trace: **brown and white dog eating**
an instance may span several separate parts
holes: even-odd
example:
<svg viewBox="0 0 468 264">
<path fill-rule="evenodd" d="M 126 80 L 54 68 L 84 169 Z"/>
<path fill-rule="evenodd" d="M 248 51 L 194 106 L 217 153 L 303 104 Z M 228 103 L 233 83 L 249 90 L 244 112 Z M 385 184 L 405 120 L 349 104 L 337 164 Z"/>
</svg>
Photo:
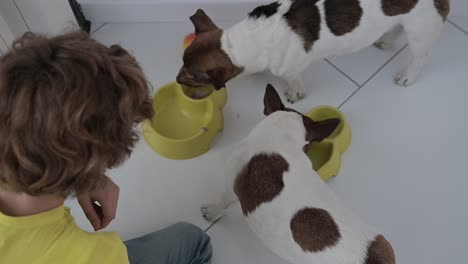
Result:
<svg viewBox="0 0 468 264">
<path fill-rule="evenodd" d="M 415 82 L 428 58 L 434 43 L 439 36 L 449 12 L 450 4 L 449 0 L 281 0 L 254 9 L 246 19 L 225 30 L 219 29 L 203 11 L 199 10 L 190 18 L 194 25 L 198 37 L 186 50 L 183 58 L 184 64 L 177 77 L 178 82 L 185 85 L 195 87 L 212 83 L 217 89 L 225 86 L 226 82 L 239 75 L 267 71 L 285 80 L 287 84 L 285 92 L 289 101 L 294 102 L 304 97 L 305 92 L 301 74 L 312 61 L 353 52 L 373 44 L 380 48 L 388 48 L 402 29 L 406 32 L 414 60 L 394 77 L 397 84 L 406 86 Z"/>
<path fill-rule="evenodd" d="M 270 84 L 266 90 L 264 101 L 266 118 L 255 127 L 248 136 L 235 146 L 226 173 L 226 190 L 221 201 L 216 204 L 201 207 L 201 212 L 206 219 L 212 221 L 224 213 L 225 209 L 235 202 L 240 201 L 242 210 L 249 227 L 267 246 L 273 253 L 294 264 L 396 264 L 395 256 L 391 245 L 385 238 L 359 219 L 347 208 L 313 169 L 311 162 L 302 149 L 311 142 L 318 142 L 329 136 L 340 123 L 340 119 L 330 119 L 317 122 L 291 109 L 285 108 L 278 94 Z"/>
</svg>

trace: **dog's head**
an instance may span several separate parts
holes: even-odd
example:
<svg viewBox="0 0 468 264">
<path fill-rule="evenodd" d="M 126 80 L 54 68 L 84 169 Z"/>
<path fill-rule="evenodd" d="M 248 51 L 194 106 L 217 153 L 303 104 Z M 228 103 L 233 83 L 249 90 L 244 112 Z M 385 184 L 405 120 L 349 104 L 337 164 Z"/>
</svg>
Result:
<svg viewBox="0 0 468 264">
<path fill-rule="evenodd" d="M 242 69 L 234 65 L 229 57 L 223 50 L 221 46 L 221 39 L 223 31 L 215 25 L 211 19 L 207 16 L 203 10 L 199 9 L 190 19 L 195 27 L 195 32 L 197 36 L 191 45 L 185 51 L 183 57 L 183 66 L 180 70 L 177 77 L 177 83 L 191 87 L 200 87 L 206 85 L 213 85 L 218 90 L 224 87 L 226 82 L 240 73 Z"/>
<path fill-rule="evenodd" d="M 293 109 L 287 108 L 284 105 L 279 95 L 275 89 L 271 84 L 267 85 L 265 94 L 264 99 L 264 114 L 268 116 L 274 114 L 278 112 L 289 112 L 298 116 L 295 120 L 300 120 L 302 123 L 300 127 L 304 129 L 303 134 L 306 142 L 320 142 L 333 133 L 340 123 L 342 121 L 338 118 L 335 118 L 318 121 L 317 122 Z M 304 150 L 307 150 L 308 144 L 304 146 Z M 291 127 L 292 130 L 295 127 Z"/>
</svg>

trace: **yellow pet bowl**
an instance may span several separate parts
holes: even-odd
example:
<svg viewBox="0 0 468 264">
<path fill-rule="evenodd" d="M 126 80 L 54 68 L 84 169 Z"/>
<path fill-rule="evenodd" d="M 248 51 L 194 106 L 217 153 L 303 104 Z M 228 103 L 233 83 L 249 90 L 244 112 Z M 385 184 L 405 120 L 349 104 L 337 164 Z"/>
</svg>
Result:
<svg viewBox="0 0 468 264">
<path fill-rule="evenodd" d="M 326 181 L 335 176 L 339 173 L 341 166 L 341 155 L 350 147 L 352 135 L 351 129 L 343 113 L 338 109 L 328 106 L 320 106 L 315 108 L 305 115 L 316 121 L 320 121 L 332 118 L 338 118 L 342 121 L 335 131 L 326 139 L 319 143 L 312 143 L 309 148 L 308 152 L 306 153 L 311 160 L 314 168 L 322 179 Z"/>
<path fill-rule="evenodd" d="M 200 155 L 206 152 L 210 147 L 211 143 L 218 133 L 222 131 L 224 124 L 222 111 L 227 101 L 227 94 L 226 89 L 221 89 L 217 91 L 211 86 L 207 86 L 198 88 L 188 88 L 174 82 L 163 86 L 153 95 L 153 106 L 155 111 L 155 115 L 152 120 L 145 120 L 142 125 L 143 136 L 150 147 L 159 154 L 165 157 L 179 160 L 192 158 Z"/>
</svg>

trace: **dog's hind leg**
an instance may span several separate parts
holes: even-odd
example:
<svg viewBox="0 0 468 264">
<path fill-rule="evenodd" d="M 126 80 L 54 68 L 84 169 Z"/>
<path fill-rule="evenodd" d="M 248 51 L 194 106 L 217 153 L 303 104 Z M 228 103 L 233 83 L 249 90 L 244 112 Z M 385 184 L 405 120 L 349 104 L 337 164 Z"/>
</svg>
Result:
<svg viewBox="0 0 468 264">
<path fill-rule="evenodd" d="M 434 14 L 433 16 L 413 15 L 403 24 L 406 34 L 407 32 L 408 43 L 413 55 L 412 62 L 404 69 L 395 76 L 395 82 L 402 86 L 408 86 L 414 83 L 417 79 L 422 69 L 432 52 L 433 45 L 439 37 L 443 28 L 444 23 L 442 19 L 438 14 Z"/>
<path fill-rule="evenodd" d="M 373 45 L 378 48 L 381 49 L 388 49 L 392 48 L 396 40 L 402 32 L 403 31 L 403 27 L 401 25 L 397 25 L 389 31 L 387 32 L 378 39 Z"/>
</svg>

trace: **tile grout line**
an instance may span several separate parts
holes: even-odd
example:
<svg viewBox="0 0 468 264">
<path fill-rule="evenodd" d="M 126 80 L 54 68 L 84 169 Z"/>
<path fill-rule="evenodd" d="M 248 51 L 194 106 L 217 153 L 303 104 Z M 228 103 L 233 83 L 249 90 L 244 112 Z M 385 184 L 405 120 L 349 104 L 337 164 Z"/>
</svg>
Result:
<svg viewBox="0 0 468 264">
<path fill-rule="evenodd" d="M 0 39 L 1 39 L 3 43 L 5 43 L 6 48 L 7 46 L 7 52 L 9 48 L 9 46 L 3 37 L 3 36 L 0 35 Z"/>
<path fill-rule="evenodd" d="M 360 86 L 358 83 L 349 76 L 343 71 L 336 66 L 327 59 L 324 59 L 325 61 L 338 71 L 348 79 L 352 82 L 359 88 Z"/>
<path fill-rule="evenodd" d="M 91 35 L 95 34 L 98 30 L 102 29 L 104 26 L 108 24 L 109 23 L 104 23 L 96 29 L 89 34 Z"/>
<path fill-rule="evenodd" d="M 406 44 L 399 50 L 388 60 L 373 74 L 357 89 L 346 99 L 338 106 L 338 109 L 342 109 L 340 108 L 349 101 L 353 96 L 357 94 L 361 89 L 363 87 L 372 79 L 388 64 L 398 55 L 409 45 L 407 44 Z"/>
<path fill-rule="evenodd" d="M 205 233 L 209 231 L 212 227 L 220 221 L 225 215 L 223 215 L 218 218 L 212 223 L 204 230 Z"/>
<path fill-rule="evenodd" d="M 153 94 L 155 91 L 154 92 L 155 89 L 153 85 L 150 81 L 147 80 L 147 82 L 151 88 L 151 92 L 152 96 Z"/>
<path fill-rule="evenodd" d="M 16 0 L 13 0 L 13 2 L 16 8 L 22 19 L 29 31 L 30 32 L 32 32 L 22 13 L 16 2 Z"/>
<path fill-rule="evenodd" d="M 465 34 L 468 35 L 468 32 L 463 29 L 463 28 L 459 26 L 455 23 L 449 19 L 447 21 L 453 26 Z"/>
<path fill-rule="evenodd" d="M 407 44 L 406 44 L 399 50 L 388 60 L 373 74 L 361 85 L 361 87 L 365 85 L 376 75 L 389 63 L 398 55 L 409 45 Z"/>
</svg>

